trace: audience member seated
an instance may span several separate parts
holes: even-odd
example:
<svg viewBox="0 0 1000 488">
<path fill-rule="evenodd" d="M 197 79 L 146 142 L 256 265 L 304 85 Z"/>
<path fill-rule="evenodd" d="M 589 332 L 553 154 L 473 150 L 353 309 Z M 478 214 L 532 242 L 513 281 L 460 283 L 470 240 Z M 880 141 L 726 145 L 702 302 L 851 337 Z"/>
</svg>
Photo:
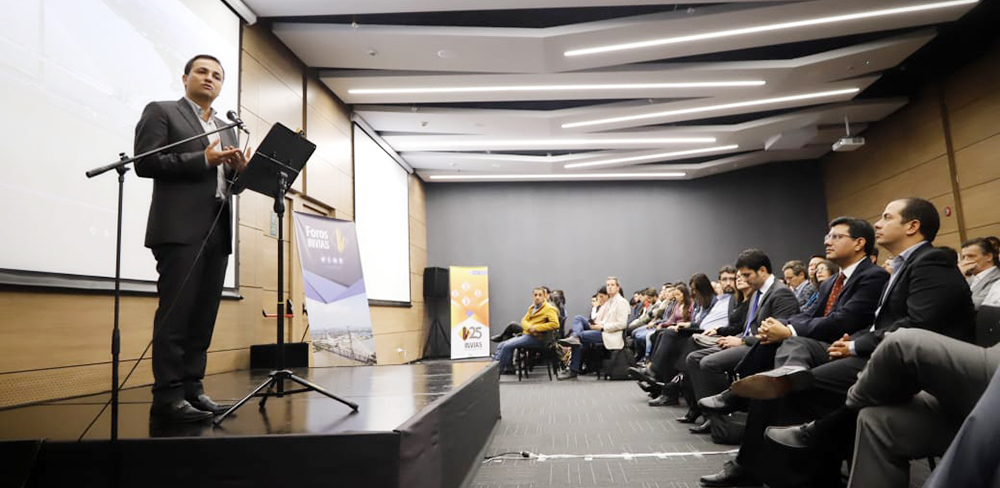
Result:
<svg viewBox="0 0 1000 488">
<path fill-rule="evenodd" d="M 879 343 L 891 332 L 904 328 L 923 328 L 967 341 L 973 336 L 972 320 L 974 311 L 967 283 L 957 268 L 944 253 L 931 245 L 940 226 L 939 216 L 934 205 L 924 199 L 908 198 L 890 202 L 875 226 L 877 243 L 895 256 L 891 264 L 893 271 L 877 306 L 873 325 L 852 334 L 845 334 L 826 349 L 826 359 L 821 359 L 822 351 L 813 351 L 810 360 L 814 366 L 801 373 L 793 373 L 792 390 L 800 390 L 796 396 L 796 413 L 801 419 L 816 418 L 821 420 L 789 428 L 768 428 L 767 437 L 784 446 L 807 447 L 806 439 L 821 437 L 820 432 L 837 432 L 809 453 L 807 458 L 818 464 L 800 463 L 794 466 L 756 466 L 770 476 L 762 481 L 770 483 L 770 477 L 783 480 L 802 478 L 811 479 L 811 484 L 818 485 L 838 477 L 843 451 L 853 438 L 853 421 L 835 413 L 844 403 L 848 390 L 855 382 Z"/>
<path fill-rule="evenodd" d="M 692 314 L 693 308 L 690 289 L 683 283 L 677 283 L 674 287 L 674 294 L 672 298 L 674 303 L 669 316 L 664 316 L 663 319 L 647 326 L 636 330 L 633 337 L 637 354 L 640 358 L 648 358 L 652 347 L 652 342 L 647 338 L 652 335 L 658 335 L 665 328 L 674 326 L 679 323 L 685 322 L 689 323 L 692 318 Z"/>
<path fill-rule="evenodd" d="M 971 290 L 974 306 L 978 309 L 995 283 L 1000 282 L 1000 262 L 997 250 L 989 238 L 975 238 L 962 243 L 961 258 L 958 264 L 959 269 L 967 279 Z"/>
<path fill-rule="evenodd" d="M 911 459 L 939 456 L 945 452 L 962 422 L 978 402 L 1000 363 L 1000 346 L 985 348 L 960 341 L 926 330 L 907 328 L 889 334 L 877 348 L 855 384 L 849 389 L 844 406 L 805 430 L 800 426 L 768 429 L 768 437 L 789 447 L 798 448 L 820 447 L 846 428 L 854 433 L 854 453 L 849 487 L 909 487 L 909 463 Z M 990 436 L 996 439 L 994 431 Z"/>
<path fill-rule="evenodd" d="M 559 340 L 560 344 L 572 348 L 570 371 L 559 374 L 558 379 L 562 380 L 574 378 L 582 372 L 583 355 L 580 346 L 584 344 L 601 344 L 608 350 L 621 350 L 624 346 L 624 338 L 622 332 L 627 326 L 627 320 L 629 313 L 629 305 L 627 300 L 622 296 L 619 282 L 616 277 L 609 277 L 606 281 L 606 285 L 602 292 L 608 297 L 598 311 L 596 319 L 588 320 L 581 316 L 574 317 L 570 336 Z"/>
<path fill-rule="evenodd" d="M 816 289 L 808 278 L 805 265 L 800 260 L 793 260 L 785 263 L 782 268 L 783 275 L 785 283 L 794 293 L 799 303 L 800 309 L 804 308 L 809 300 L 816 291 Z"/>
<path fill-rule="evenodd" d="M 533 302 L 519 325 L 523 333 L 518 336 L 505 340 L 499 344 L 495 352 L 494 357 L 500 364 L 502 374 L 512 373 L 512 361 L 514 350 L 518 348 L 533 348 L 540 349 L 546 344 L 540 339 L 546 332 L 560 329 L 558 311 L 551 303 L 546 300 L 546 294 L 543 287 L 535 287 L 533 291 Z"/>
<path fill-rule="evenodd" d="M 680 373 L 676 366 L 684 349 L 685 339 L 697 332 L 726 325 L 728 318 L 729 295 L 724 294 L 721 298 L 716 295 L 707 276 L 702 273 L 697 273 L 690 278 L 694 306 L 691 320 L 687 322 L 679 322 L 662 330 L 658 335 L 649 366 L 644 369 L 633 371 L 634 375 L 649 382 L 666 384 L 659 396 L 648 403 L 652 406 L 676 405 L 679 401 L 681 384 L 687 380 L 674 378 Z M 726 277 L 727 281 L 735 283 L 735 273 Z"/>
<path fill-rule="evenodd" d="M 923 486 L 929 488 L 974 487 L 1000 487 L 1000 447 L 996 433 L 1000 431 L 1000 416 L 995 415 L 1000 409 L 1000 374 L 994 371 L 991 381 L 970 414 L 966 418 L 954 439 L 942 458 Z"/>
<path fill-rule="evenodd" d="M 564 327 L 566 320 L 565 304 L 566 304 L 565 294 L 563 290 L 554 290 L 553 289 L 547 300 L 557 308 L 559 317 L 560 329 Z M 559 337 L 563 336 L 560 332 Z"/>
<path fill-rule="evenodd" d="M 820 261 L 825 259 L 823 255 L 816 254 L 816 255 L 811 256 L 807 268 L 808 278 L 815 291 L 807 300 L 806 304 L 800 308 L 802 312 L 811 312 L 813 307 L 818 307 L 818 290 L 820 285 L 818 280 L 816 278 L 816 268 Z"/>
<path fill-rule="evenodd" d="M 771 399 L 782 395 L 791 389 L 792 372 L 827 362 L 826 350 L 834 340 L 867 327 L 873 320 L 880 295 L 890 275 L 866 258 L 875 245 L 875 231 L 867 221 L 848 217 L 841 217 L 832 221 L 825 239 L 826 257 L 842 268 L 836 279 L 824 281 L 819 290 L 822 306 L 808 313 L 803 312 L 782 320 L 769 318 L 762 323 L 758 332 L 761 347 L 753 348 L 744 362 L 750 368 L 767 365 L 764 369 L 777 368 L 768 372 L 745 377 L 720 394 L 702 400 L 702 405 L 718 411 L 734 410 L 739 404 L 734 397 L 738 395 L 746 398 Z M 764 430 L 772 423 L 771 409 L 763 403 L 755 401 L 750 403 L 743 441 L 736 459 L 728 463 L 720 473 L 702 478 L 706 486 L 726 486 L 737 483 L 759 483 L 752 466 L 766 463 L 762 456 Z"/>
<path fill-rule="evenodd" d="M 750 286 L 736 271 L 732 266 L 724 266 L 723 270 L 730 270 L 735 278 L 735 291 L 729 300 L 728 315 L 725 322 L 712 326 L 704 324 L 705 332 L 693 335 L 683 341 L 683 348 L 676 366 L 685 379 L 680 385 L 681 393 L 685 398 L 690 410 L 683 416 L 675 420 L 684 423 L 694 423 L 701 415 L 701 411 L 697 404 L 698 397 L 695 391 L 689 370 L 691 366 L 689 360 L 692 352 L 717 345 L 717 341 L 728 333 L 734 331 L 742 331 L 747 318 L 752 292 Z M 707 418 L 704 422 L 689 429 L 692 433 L 700 434 L 709 433 L 711 424 Z M 660 393 L 659 389 L 649 388 L 650 395 L 654 397 Z M 639 385 L 645 390 L 648 384 L 644 379 Z"/>
<path fill-rule="evenodd" d="M 821 284 L 832 277 L 837 275 L 841 269 L 833 262 L 827 259 L 824 259 L 817 264 L 816 271 L 816 280 Z"/>
<path fill-rule="evenodd" d="M 736 328 L 729 326 L 714 332 L 726 337 L 719 337 L 715 346 L 691 352 L 687 357 L 687 372 L 697 399 L 705 398 L 725 390 L 729 384 L 728 375 L 743 358 L 751 346 L 757 342 L 756 336 L 760 325 L 765 318 L 775 317 L 781 319 L 789 317 L 799 312 L 798 302 L 790 289 L 779 282 L 773 274 L 771 261 L 765 253 L 757 249 L 749 249 L 739 254 L 735 266 L 739 276 L 743 278 L 752 290 L 748 312 L 744 323 L 738 324 Z"/>
<path fill-rule="evenodd" d="M 630 338 L 637 329 L 649 326 L 663 318 L 665 310 L 672 310 L 674 291 L 674 285 L 670 283 L 665 283 L 662 286 L 654 304 L 644 313 L 638 318 L 631 322 L 626 331 L 626 333 Z M 668 315 L 672 312 L 667 312 Z"/>
</svg>

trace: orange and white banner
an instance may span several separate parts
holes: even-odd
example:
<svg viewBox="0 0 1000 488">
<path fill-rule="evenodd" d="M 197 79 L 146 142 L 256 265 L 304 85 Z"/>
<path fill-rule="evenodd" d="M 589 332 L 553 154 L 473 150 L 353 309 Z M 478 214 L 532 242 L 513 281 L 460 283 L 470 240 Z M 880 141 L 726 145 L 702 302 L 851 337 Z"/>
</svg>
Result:
<svg viewBox="0 0 1000 488">
<path fill-rule="evenodd" d="M 456 359 L 489 356 L 489 313 L 488 268 L 484 266 L 476 267 L 450 266 L 450 273 L 451 335 L 451 358 Z"/>
</svg>

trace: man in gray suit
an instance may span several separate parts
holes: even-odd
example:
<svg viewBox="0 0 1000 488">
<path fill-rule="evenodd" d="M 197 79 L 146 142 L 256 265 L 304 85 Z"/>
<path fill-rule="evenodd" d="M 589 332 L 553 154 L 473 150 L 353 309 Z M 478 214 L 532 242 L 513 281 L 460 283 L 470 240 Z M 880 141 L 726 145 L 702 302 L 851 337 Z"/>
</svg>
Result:
<svg viewBox="0 0 1000 488">
<path fill-rule="evenodd" d="M 157 261 L 159 305 L 154 318 L 152 363 L 154 379 L 151 415 L 158 420 L 185 422 L 204 420 L 230 407 L 216 403 L 203 392 L 202 381 L 232 244 L 232 215 L 229 182 L 246 167 L 248 154 L 240 152 L 235 131 L 231 129 L 180 145 L 167 151 L 135 161 L 136 175 L 154 179 L 145 240 Z M 178 101 L 152 102 L 146 106 L 136 127 L 134 149 L 137 154 L 222 127 L 225 123 L 216 116 L 211 106 L 222 86 L 225 74 L 220 62 L 213 56 L 197 55 L 186 64 L 182 78 L 186 95 Z"/>
<path fill-rule="evenodd" d="M 1000 363 L 1000 346 L 985 348 L 920 329 L 900 329 L 887 336 L 877 349 L 855 385 L 849 389 L 846 407 L 858 411 L 854 458 L 849 487 L 866 487 L 905 488 L 909 486 L 909 460 L 942 455 L 954 437 L 964 419 L 970 414 L 989 384 Z M 996 470 L 995 466 L 969 467 L 976 469 Z M 994 439 L 996 432 L 983 432 Z"/>
<path fill-rule="evenodd" d="M 961 259 L 958 264 L 959 268 L 967 278 L 972 294 L 972 299 L 976 309 L 980 307 L 994 283 L 1000 281 L 1000 262 L 997 250 L 989 239 L 980 237 L 969 240 L 962 244 Z"/>
</svg>

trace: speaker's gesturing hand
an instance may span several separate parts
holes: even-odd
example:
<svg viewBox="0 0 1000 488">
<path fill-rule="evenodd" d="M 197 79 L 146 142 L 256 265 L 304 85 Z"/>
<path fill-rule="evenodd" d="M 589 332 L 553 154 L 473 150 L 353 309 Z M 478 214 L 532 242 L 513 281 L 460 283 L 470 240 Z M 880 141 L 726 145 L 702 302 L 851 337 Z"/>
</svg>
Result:
<svg viewBox="0 0 1000 488">
<path fill-rule="evenodd" d="M 216 168 L 219 164 L 228 163 L 231 158 L 240 153 L 239 148 L 224 148 L 220 150 L 215 149 L 219 144 L 219 140 L 214 140 L 206 148 L 204 152 L 208 164 Z"/>
<path fill-rule="evenodd" d="M 241 152 L 236 148 L 225 148 L 228 149 L 235 149 L 236 152 L 227 162 L 234 171 L 239 172 L 243 172 L 247 165 L 251 154 L 251 149 L 248 147 L 245 152 Z"/>
</svg>

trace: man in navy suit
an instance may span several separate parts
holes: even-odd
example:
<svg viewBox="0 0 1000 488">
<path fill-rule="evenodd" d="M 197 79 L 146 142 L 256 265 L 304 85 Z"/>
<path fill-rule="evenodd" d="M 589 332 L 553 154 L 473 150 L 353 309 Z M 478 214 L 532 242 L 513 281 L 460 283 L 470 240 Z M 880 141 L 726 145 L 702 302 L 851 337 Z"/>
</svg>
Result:
<svg viewBox="0 0 1000 488">
<path fill-rule="evenodd" d="M 136 175 L 154 179 L 145 240 L 157 261 L 159 305 L 154 319 L 152 364 L 154 377 L 152 416 L 160 420 L 183 422 L 205 420 L 228 409 L 229 405 L 220 405 L 203 393 L 202 381 L 232 244 L 232 209 L 229 182 L 246 167 L 248 154 L 239 151 L 235 130 L 229 129 L 136 161 Z M 134 149 L 137 154 L 222 127 L 225 123 L 217 117 L 211 106 L 223 85 L 225 73 L 217 58 L 199 54 L 186 63 L 182 78 L 186 95 L 178 101 L 152 102 L 146 106 L 136 127 Z"/>
<path fill-rule="evenodd" d="M 734 397 L 766 399 L 781 397 L 792 388 L 795 373 L 829 361 L 825 351 L 835 339 L 867 327 L 873 320 L 880 295 L 890 275 L 867 259 L 875 247 L 875 230 L 867 221 L 850 217 L 840 217 L 829 223 L 829 233 L 825 237 L 826 257 L 842 268 L 837 276 L 824 282 L 819 288 L 819 306 L 785 319 L 769 318 L 763 321 L 757 335 L 761 342 L 749 352 L 740 371 L 744 373 L 776 368 L 765 373 L 752 375 L 734 383 L 728 391 L 701 401 L 722 410 L 733 409 L 738 403 Z M 743 440 L 738 458 L 726 465 L 720 473 L 701 478 L 704 486 L 725 486 L 755 482 L 755 459 L 761 452 L 765 429 L 774 420 L 763 402 L 751 402 Z"/>
</svg>

